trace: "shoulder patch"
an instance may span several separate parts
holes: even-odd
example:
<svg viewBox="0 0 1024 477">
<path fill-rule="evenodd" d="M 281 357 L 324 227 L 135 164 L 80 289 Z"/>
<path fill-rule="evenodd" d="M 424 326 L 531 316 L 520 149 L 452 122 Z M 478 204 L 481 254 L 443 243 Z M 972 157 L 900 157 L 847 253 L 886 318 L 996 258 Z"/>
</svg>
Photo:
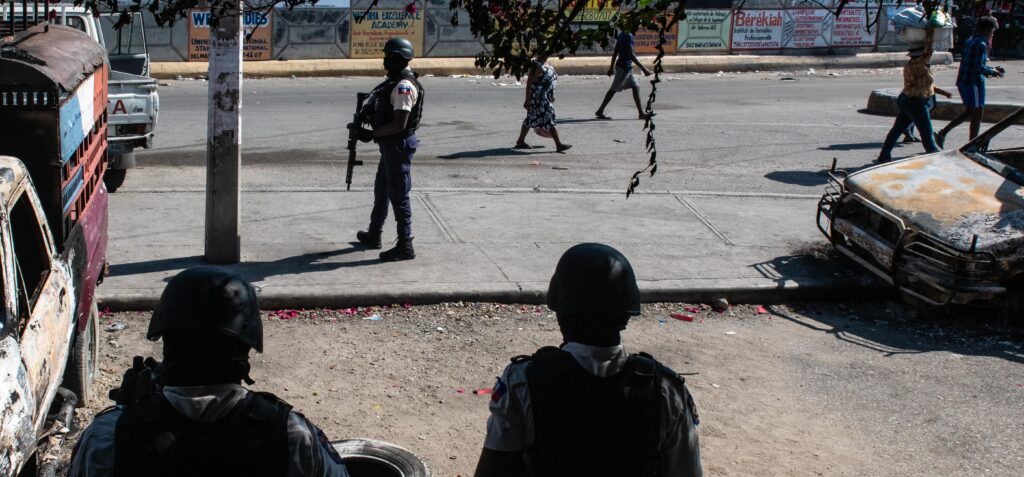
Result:
<svg viewBox="0 0 1024 477">
<path fill-rule="evenodd" d="M 505 382 L 499 376 L 491 395 L 491 402 L 497 402 L 508 392 L 508 388 Z"/>
<path fill-rule="evenodd" d="M 413 91 L 412 87 L 409 86 L 404 84 L 399 84 L 397 87 L 397 93 L 401 95 L 411 95 Z"/>
</svg>

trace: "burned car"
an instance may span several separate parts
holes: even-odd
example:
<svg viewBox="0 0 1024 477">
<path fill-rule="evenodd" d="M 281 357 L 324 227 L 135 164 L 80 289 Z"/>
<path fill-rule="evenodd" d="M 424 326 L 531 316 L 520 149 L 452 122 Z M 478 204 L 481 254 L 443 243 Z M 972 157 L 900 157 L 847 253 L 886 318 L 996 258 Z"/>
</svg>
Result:
<svg viewBox="0 0 1024 477">
<path fill-rule="evenodd" d="M 875 166 L 849 174 L 833 169 L 826 191 L 819 203 L 817 213 L 818 228 L 832 243 L 835 250 L 895 286 L 906 299 L 933 305 L 959 304 L 1001 306 L 1006 318 L 1019 322 L 1024 306 L 1024 147 L 1017 125 L 1024 117 L 1022 108 L 959 149 L 919 156 Z"/>
</svg>

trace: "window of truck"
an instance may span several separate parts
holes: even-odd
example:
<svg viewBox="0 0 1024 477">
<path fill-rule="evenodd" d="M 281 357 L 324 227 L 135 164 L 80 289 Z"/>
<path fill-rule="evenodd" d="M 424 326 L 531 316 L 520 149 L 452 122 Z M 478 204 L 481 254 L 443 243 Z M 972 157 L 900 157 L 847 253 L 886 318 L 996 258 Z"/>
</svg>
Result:
<svg viewBox="0 0 1024 477">
<path fill-rule="evenodd" d="M 132 21 L 118 29 L 114 28 L 118 21 L 120 15 L 102 15 L 100 23 L 108 54 L 113 55 L 134 55 L 146 53 L 146 47 L 141 13 L 135 13 L 132 17 Z"/>
<path fill-rule="evenodd" d="M 17 276 L 18 315 L 26 322 L 37 300 L 51 268 L 51 256 L 49 246 L 44 236 L 40 218 L 27 193 L 22 193 L 12 207 L 10 215 L 10 226 L 14 256 L 15 271 Z"/>
</svg>

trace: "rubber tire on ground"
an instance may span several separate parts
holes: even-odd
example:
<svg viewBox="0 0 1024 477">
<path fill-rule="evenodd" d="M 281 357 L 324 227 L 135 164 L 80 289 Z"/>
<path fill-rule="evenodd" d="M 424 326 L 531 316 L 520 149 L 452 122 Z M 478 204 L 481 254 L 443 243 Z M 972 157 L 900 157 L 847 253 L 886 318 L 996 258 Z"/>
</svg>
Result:
<svg viewBox="0 0 1024 477">
<path fill-rule="evenodd" d="M 88 316 L 88 322 L 82 331 L 76 331 L 64 378 L 65 386 L 78 396 L 78 407 L 84 407 L 93 396 L 93 385 L 98 368 L 98 360 L 99 318 L 98 307 L 94 300 Z"/>
<path fill-rule="evenodd" d="M 351 477 L 430 477 L 431 473 L 425 462 L 410 451 L 394 444 L 386 442 L 368 439 L 350 439 L 333 442 L 332 445 L 346 463 Z"/>
<path fill-rule="evenodd" d="M 109 193 L 116 192 L 123 184 L 125 182 L 127 170 L 125 169 L 115 169 L 109 168 L 104 174 L 103 180 Z"/>
</svg>

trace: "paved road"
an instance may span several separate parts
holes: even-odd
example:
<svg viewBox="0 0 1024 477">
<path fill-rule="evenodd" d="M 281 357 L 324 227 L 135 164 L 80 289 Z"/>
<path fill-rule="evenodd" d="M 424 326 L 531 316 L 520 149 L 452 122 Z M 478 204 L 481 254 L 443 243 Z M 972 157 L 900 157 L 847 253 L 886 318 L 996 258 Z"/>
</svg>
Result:
<svg viewBox="0 0 1024 477">
<path fill-rule="evenodd" d="M 641 186 L 647 190 L 673 190 L 818 194 L 825 178 L 819 173 L 836 157 L 841 167 L 858 168 L 874 158 L 892 119 L 859 113 L 873 89 L 901 85 L 899 69 L 822 72 L 762 73 L 710 75 L 668 75 L 658 92 L 658 110 L 659 175 Z M 570 188 L 623 190 L 631 173 L 646 164 L 643 148 L 644 133 L 626 94 L 619 94 L 607 112 L 617 120 L 608 122 L 590 120 L 609 82 L 605 77 L 561 77 L 556 102 L 563 138 L 575 146 L 567 155 L 554 154 L 551 142 L 532 135 L 528 141 L 546 147 L 523 153 L 510 150 L 522 119 L 522 86 L 507 78 L 424 78 L 428 101 L 414 173 L 415 188 Z M 343 124 L 349 121 L 357 91 L 368 91 L 377 80 L 372 78 L 316 78 L 247 80 L 244 95 L 244 184 L 248 189 L 336 188 L 341 185 L 344 139 Z M 138 154 L 140 168 L 131 172 L 125 190 L 204 187 L 205 81 L 171 81 L 160 90 L 162 107 L 155 149 Z M 372 186 L 373 165 L 357 170 L 355 186 Z M 956 69 L 937 67 L 938 83 L 952 85 Z M 896 156 L 920 152 L 918 144 L 896 150 Z M 966 139 L 965 127 L 951 134 L 950 144 Z M 372 159 L 373 145 L 363 145 L 360 152 Z M 1024 65 L 1007 64 L 1012 75 Z M 1024 131 L 1013 132 L 1024 141 Z"/>
</svg>

